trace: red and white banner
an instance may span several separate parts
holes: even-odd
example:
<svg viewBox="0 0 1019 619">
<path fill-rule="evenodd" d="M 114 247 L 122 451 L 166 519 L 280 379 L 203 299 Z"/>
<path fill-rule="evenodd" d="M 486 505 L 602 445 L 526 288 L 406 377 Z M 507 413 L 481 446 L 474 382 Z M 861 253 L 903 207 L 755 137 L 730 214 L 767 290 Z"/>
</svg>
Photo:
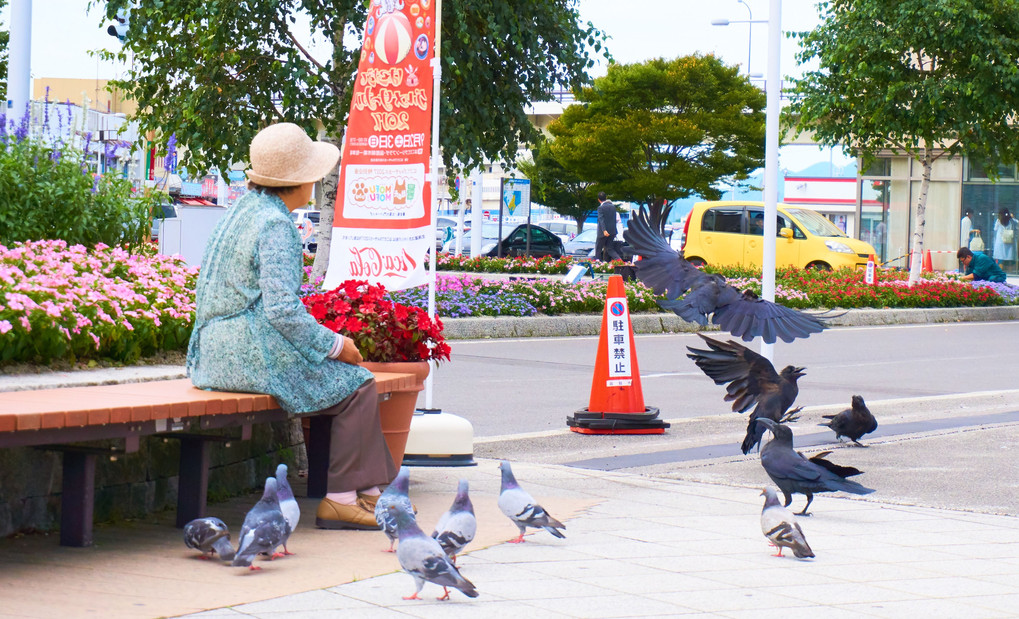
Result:
<svg viewBox="0 0 1019 619">
<path fill-rule="evenodd" d="M 363 279 L 394 291 L 427 283 L 425 260 L 430 247 L 434 252 L 435 234 L 431 214 L 431 186 L 427 179 L 431 141 L 432 69 L 435 29 L 435 0 L 371 0 L 342 152 L 339 183 L 336 199 L 329 268 L 324 284 L 327 290 L 348 279 Z"/>
</svg>

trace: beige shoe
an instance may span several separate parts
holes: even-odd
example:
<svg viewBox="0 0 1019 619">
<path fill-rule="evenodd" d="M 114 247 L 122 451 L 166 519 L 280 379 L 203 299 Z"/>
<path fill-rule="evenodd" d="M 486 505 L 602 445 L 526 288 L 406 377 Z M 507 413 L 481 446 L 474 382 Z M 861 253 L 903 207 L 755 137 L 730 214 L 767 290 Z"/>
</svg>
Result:
<svg viewBox="0 0 1019 619">
<path fill-rule="evenodd" d="M 359 499 L 356 505 L 346 505 L 337 503 L 327 498 L 323 498 L 318 507 L 316 514 L 316 526 L 325 529 L 342 529 L 379 530 L 373 511 L 368 509 L 363 501 Z"/>
<path fill-rule="evenodd" d="M 358 492 L 357 495 L 359 502 L 363 502 L 367 509 L 374 512 L 376 505 L 378 499 L 380 495 L 369 495 Z"/>
</svg>

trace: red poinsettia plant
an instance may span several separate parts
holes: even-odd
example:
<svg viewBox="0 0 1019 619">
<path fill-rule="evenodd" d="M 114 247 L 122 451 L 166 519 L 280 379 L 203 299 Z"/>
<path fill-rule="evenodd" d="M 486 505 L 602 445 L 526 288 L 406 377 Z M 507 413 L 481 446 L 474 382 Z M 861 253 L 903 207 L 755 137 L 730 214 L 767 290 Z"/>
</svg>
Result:
<svg viewBox="0 0 1019 619">
<path fill-rule="evenodd" d="M 348 280 L 332 291 L 302 297 L 303 301 L 310 314 L 322 325 L 353 340 L 365 361 L 374 362 L 391 362 L 433 360 L 440 361 L 449 360 L 450 348 L 444 341 L 442 321 L 437 317 L 431 319 L 423 308 L 398 304 L 386 298 L 386 289 L 381 285 L 372 285 L 365 281 Z"/>
</svg>

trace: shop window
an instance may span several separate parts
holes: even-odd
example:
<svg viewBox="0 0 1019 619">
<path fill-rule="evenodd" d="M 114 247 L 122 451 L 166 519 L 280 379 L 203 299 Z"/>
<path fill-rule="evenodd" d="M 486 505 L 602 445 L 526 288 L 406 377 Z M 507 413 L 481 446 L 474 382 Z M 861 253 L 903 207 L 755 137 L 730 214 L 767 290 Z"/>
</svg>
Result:
<svg viewBox="0 0 1019 619">
<path fill-rule="evenodd" d="M 991 180 L 991 177 L 985 168 L 983 160 L 975 158 L 967 158 L 967 180 Z M 999 164 L 995 168 L 998 181 L 1011 181 L 1015 180 L 1015 166 Z"/>
</svg>

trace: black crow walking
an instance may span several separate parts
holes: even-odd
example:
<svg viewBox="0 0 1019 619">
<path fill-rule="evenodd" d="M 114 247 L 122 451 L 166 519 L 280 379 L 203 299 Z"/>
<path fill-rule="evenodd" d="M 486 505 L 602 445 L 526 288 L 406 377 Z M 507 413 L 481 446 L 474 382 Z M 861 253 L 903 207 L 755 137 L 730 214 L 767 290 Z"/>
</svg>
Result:
<svg viewBox="0 0 1019 619">
<path fill-rule="evenodd" d="M 769 476 L 784 494 L 784 506 L 788 507 L 791 503 L 793 493 L 801 493 L 807 497 L 807 504 L 797 515 L 809 516 L 807 511 L 815 493 L 841 491 L 860 495 L 872 493 L 873 489 L 867 488 L 858 483 L 844 478 L 850 475 L 859 474 L 860 470 L 850 467 L 840 467 L 822 458 L 818 460 L 808 459 L 794 450 L 792 431 L 786 426 L 766 418 L 762 418 L 757 420 L 773 433 L 774 438 L 763 446 L 760 453 L 761 464 Z"/>
<path fill-rule="evenodd" d="M 846 409 L 835 415 L 822 416 L 830 421 L 818 425 L 827 426 L 834 431 L 838 440 L 845 436 L 858 446 L 867 447 L 858 441 L 864 435 L 870 433 L 877 429 L 878 423 L 860 395 L 852 395 L 851 409 Z"/>
</svg>

